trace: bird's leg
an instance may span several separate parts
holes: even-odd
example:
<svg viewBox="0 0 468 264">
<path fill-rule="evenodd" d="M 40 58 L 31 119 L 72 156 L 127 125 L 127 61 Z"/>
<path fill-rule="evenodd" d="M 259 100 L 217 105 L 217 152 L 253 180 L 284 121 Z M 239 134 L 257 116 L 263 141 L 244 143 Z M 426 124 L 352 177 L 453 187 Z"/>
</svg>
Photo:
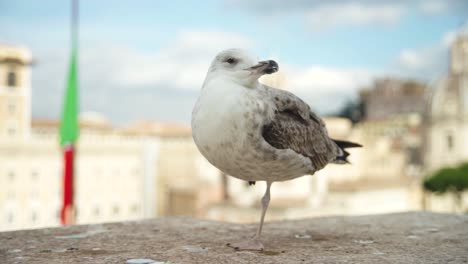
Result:
<svg viewBox="0 0 468 264">
<path fill-rule="evenodd" d="M 270 189 L 272 182 L 266 182 L 267 186 L 267 188 L 265 194 L 262 198 L 261 200 L 262 208 L 262 212 L 259 226 L 258 227 L 256 234 L 253 239 L 241 242 L 235 243 L 228 243 L 227 245 L 237 250 L 256 250 L 260 251 L 264 250 L 264 247 L 260 240 L 261 233 L 263 225 L 265 215 L 269 205 L 270 199 Z"/>
<path fill-rule="evenodd" d="M 258 227 L 257 232 L 254 238 L 256 240 L 260 240 L 260 237 L 263 225 L 265 215 L 269 205 L 270 199 L 270 189 L 272 182 L 267 182 L 267 188 L 265 193 L 261 200 L 262 208 L 262 212 L 259 226 Z"/>
</svg>

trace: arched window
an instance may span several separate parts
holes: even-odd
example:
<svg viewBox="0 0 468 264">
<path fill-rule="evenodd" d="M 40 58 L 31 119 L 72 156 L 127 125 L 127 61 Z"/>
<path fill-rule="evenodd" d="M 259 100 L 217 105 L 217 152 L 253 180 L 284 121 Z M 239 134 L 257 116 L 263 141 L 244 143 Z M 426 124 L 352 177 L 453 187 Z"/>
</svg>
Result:
<svg viewBox="0 0 468 264">
<path fill-rule="evenodd" d="M 9 70 L 7 74 L 7 86 L 12 87 L 16 87 L 17 85 L 17 75 L 15 71 L 13 70 Z"/>
</svg>

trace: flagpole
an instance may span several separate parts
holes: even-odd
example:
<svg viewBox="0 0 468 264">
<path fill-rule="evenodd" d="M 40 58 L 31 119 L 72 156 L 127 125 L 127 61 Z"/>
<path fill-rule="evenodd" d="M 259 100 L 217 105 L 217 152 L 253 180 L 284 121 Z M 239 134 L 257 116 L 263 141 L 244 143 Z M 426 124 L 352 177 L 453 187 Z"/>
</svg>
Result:
<svg viewBox="0 0 468 264">
<path fill-rule="evenodd" d="M 75 149 L 74 144 L 78 134 L 77 116 L 77 100 L 76 96 L 77 82 L 77 59 L 78 37 L 78 17 L 79 5 L 78 0 L 71 0 L 71 55 L 71 61 L 67 87 L 65 98 L 64 111 L 60 130 L 62 147 L 63 149 L 63 160 L 64 164 L 63 175 L 63 202 L 61 212 L 61 223 L 64 225 L 70 225 L 75 223 L 74 189 L 74 171 Z"/>
<path fill-rule="evenodd" d="M 72 1 L 71 10 L 71 38 L 72 48 L 78 48 L 78 34 L 79 6 L 79 0 L 70 0 Z"/>
</svg>

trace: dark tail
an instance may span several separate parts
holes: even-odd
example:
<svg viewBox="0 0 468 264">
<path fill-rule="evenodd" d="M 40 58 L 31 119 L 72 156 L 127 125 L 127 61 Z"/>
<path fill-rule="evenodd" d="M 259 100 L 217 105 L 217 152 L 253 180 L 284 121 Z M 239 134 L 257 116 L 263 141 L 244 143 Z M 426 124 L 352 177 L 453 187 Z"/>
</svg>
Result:
<svg viewBox="0 0 468 264">
<path fill-rule="evenodd" d="M 347 159 L 350 154 L 350 153 L 345 150 L 348 148 L 352 148 L 363 147 L 360 144 L 347 141 L 338 140 L 334 140 L 332 139 L 339 148 L 340 148 L 341 152 L 336 158 L 334 162 L 332 163 L 343 164 L 348 164 L 350 163 Z"/>
</svg>

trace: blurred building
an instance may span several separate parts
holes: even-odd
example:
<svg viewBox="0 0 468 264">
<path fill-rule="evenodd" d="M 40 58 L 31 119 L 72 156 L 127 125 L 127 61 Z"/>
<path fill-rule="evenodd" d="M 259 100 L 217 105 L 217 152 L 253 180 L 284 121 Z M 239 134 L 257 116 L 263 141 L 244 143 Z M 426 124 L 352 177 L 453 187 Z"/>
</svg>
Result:
<svg viewBox="0 0 468 264">
<path fill-rule="evenodd" d="M 14 138 L 23 137 L 27 137 L 29 134 L 30 123 L 31 119 L 30 115 L 31 83 L 31 71 L 29 66 L 32 62 L 31 54 L 26 48 L 8 46 L 0 44 L 0 136 Z"/>
<path fill-rule="evenodd" d="M 426 102 L 427 87 L 423 84 L 412 80 L 404 80 L 393 78 L 382 78 L 375 81 L 372 87 L 362 90 L 360 94 L 361 100 L 364 105 L 364 118 L 367 120 L 385 120 L 391 118 L 397 115 L 415 114 L 414 113 L 422 115 L 424 113 Z"/>
<path fill-rule="evenodd" d="M 355 127 L 353 133 L 359 137 L 361 142 L 366 146 L 366 150 L 374 154 L 368 156 L 369 160 L 363 163 L 365 167 L 360 176 L 376 179 L 381 178 L 405 178 L 412 177 L 414 181 L 421 176 L 424 164 L 424 118 L 428 95 L 430 91 L 426 85 L 417 81 L 392 78 L 383 78 L 375 81 L 372 87 L 361 90 L 360 97 L 362 102 L 363 118 Z"/>
<path fill-rule="evenodd" d="M 342 136 L 335 137 L 362 143 L 364 149 L 353 149 L 350 157 L 352 166 L 328 165 L 324 170 L 317 173 L 317 177 L 325 179 L 326 193 L 320 200 L 322 213 L 327 214 L 355 214 L 378 213 L 414 210 L 422 209 L 422 192 L 420 182 L 423 170 L 424 142 L 423 118 L 428 88 L 423 84 L 415 81 L 392 78 L 382 78 L 375 81 L 372 86 L 361 91 L 361 103 L 350 105 L 346 116 L 352 118 L 352 111 L 358 111 L 360 116 L 354 125 L 342 130 Z M 330 132 L 338 131 L 336 126 L 330 126 L 330 120 L 325 121 Z"/>
<path fill-rule="evenodd" d="M 468 32 L 460 31 L 451 47 L 448 73 L 435 84 L 432 96 L 427 111 L 427 145 L 426 162 L 428 171 L 433 171 L 442 167 L 455 165 L 463 161 L 468 161 Z"/>
<path fill-rule="evenodd" d="M 75 204 L 77 208 L 76 220 L 78 224 L 138 219 L 166 215 L 187 215 L 196 216 L 202 214 L 204 204 L 220 197 L 219 184 L 219 172 L 207 163 L 195 148 L 189 127 L 177 124 L 144 121 L 134 123 L 122 128 L 114 128 L 108 120 L 98 113 L 82 113 L 80 117 L 80 138 L 78 142 L 75 172 Z M 59 225 L 59 213 L 62 201 L 62 157 L 58 137 L 58 121 L 47 119 L 31 119 L 31 90 L 30 69 L 31 55 L 27 49 L 9 46 L 0 46 L 0 230 L 31 228 Z"/>
</svg>

